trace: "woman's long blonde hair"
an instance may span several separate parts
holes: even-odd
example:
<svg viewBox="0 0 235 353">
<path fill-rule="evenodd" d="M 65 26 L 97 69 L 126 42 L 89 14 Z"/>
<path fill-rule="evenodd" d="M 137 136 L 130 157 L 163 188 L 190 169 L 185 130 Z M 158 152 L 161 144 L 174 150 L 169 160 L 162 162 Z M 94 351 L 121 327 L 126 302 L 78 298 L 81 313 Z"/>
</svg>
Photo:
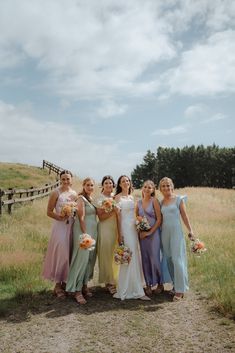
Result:
<svg viewBox="0 0 235 353">
<path fill-rule="evenodd" d="M 144 182 L 142 188 L 143 188 L 146 183 L 151 184 L 153 189 L 153 192 L 151 194 L 152 197 L 154 197 L 156 193 L 156 187 L 153 181 L 151 180 L 147 180 L 145 181 Z M 141 193 L 143 198 L 143 191 Z"/>
<path fill-rule="evenodd" d="M 84 188 L 84 187 L 88 181 L 90 181 L 94 183 L 95 184 L 94 180 L 90 177 L 88 177 L 84 179 L 82 183 L 83 190 L 82 188 L 82 191 L 77 195 L 81 195 L 84 196 L 90 203 L 91 201 L 91 199 L 87 194 Z"/>
</svg>

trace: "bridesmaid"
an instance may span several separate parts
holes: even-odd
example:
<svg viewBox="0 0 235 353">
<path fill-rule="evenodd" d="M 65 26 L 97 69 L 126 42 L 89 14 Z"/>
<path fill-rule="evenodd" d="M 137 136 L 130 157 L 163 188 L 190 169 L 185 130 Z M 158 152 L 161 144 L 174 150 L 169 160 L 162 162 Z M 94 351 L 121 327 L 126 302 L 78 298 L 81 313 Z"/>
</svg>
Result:
<svg viewBox="0 0 235 353">
<path fill-rule="evenodd" d="M 77 217 L 75 220 L 73 230 L 73 249 L 71 262 L 66 289 L 67 292 L 74 293 L 75 300 L 80 304 L 86 304 L 86 300 L 83 296 L 91 297 L 92 295 L 87 286 L 88 281 L 93 278 L 93 272 L 96 259 L 96 249 L 91 251 L 85 249 L 81 249 L 79 245 L 80 241 L 80 235 L 84 233 L 88 234 L 97 240 L 97 230 L 96 209 L 92 202 L 91 196 L 94 190 L 94 180 L 89 177 L 83 180 L 83 190 L 78 196 L 77 202 L 78 206 L 77 213 Z"/>
<path fill-rule="evenodd" d="M 188 289 L 188 277 L 187 266 L 186 249 L 184 236 L 181 223 L 181 218 L 189 232 L 189 236 L 192 240 L 194 237 L 191 225 L 187 215 L 184 201 L 184 197 L 174 194 L 174 186 L 172 180 L 167 177 L 160 179 L 159 188 L 163 195 L 163 199 L 161 202 L 161 211 L 163 216 L 162 229 L 162 238 L 163 252 L 166 257 L 168 267 L 174 286 L 174 294 L 173 301 L 177 301 L 183 298 L 184 294 Z"/>
<path fill-rule="evenodd" d="M 47 209 L 47 215 L 54 219 L 50 241 L 49 242 L 44 264 L 42 275 L 44 278 L 55 282 L 54 294 L 60 298 L 65 298 L 65 291 L 64 291 L 67 279 L 69 268 L 69 263 L 71 243 L 71 231 L 72 221 L 71 217 L 64 217 L 60 215 L 63 206 L 75 200 L 77 196 L 76 192 L 71 188 L 72 182 L 72 172 L 65 170 L 60 173 L 60 186 L 52 192 L 49 198 Z"/>
<path fill-rule="evenodd" d="M 154 289 L 154 293 L 161 293 L 164 289 L 161 272 L 160 249 L 161 244 L 160 233 L 159 228 L 161 224 L 161 213 L 160 206 L 155 196 L 155 186 L 152 180 L 148 180 L 144 182 L 142 189 L 142 199 L 137 202 L 136 209 L 136 216 L 145 216 L 147 219 L 151 228 L 151 229 L 147 231 L 143 231 L 139 232 L 141 254 L 142 258 L 142 262 L 144 277 L 145 277 L 146 287 L 145 291 L 148 296 L 152 294 L 153 289 L 152 288 L 158 286 Z"/>
<path fill-rule="evenodd" d="M 99 206 L 97 209 L 99 219 L 98 228 L 98 242 L 97 247 L 98 253 L 99 275 L 99 283 L 105 283 L 105 285 L 110 294 L 114 294 L 116 291 L 116 285 L 115 272 L 117 272 L 117 266 L 114 262 L 114 250 L 117 243 L 118 234 L 117 233 L 117 222 L 115 208 L 108 213 Z M 111 175 L 107 175 L 103 177 L 101 184 L 102 184 L 102 191 L 100 196 L 97 201 L 99 205 L 103 200 L 108 199 L 113 199 L 113 190 L 115 186 L 114 180 Z"/>
</svg>

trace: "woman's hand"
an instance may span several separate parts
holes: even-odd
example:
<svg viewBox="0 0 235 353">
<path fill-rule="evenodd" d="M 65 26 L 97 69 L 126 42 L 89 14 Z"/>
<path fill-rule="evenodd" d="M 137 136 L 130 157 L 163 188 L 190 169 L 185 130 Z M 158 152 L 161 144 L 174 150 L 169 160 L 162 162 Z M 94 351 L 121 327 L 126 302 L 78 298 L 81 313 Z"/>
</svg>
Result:
<svg viewBox="0 0 235 353">
<path fill-rule="evenodd" d="M 140 239 L 143 239 L 152 233 L 149 233 L 149 231 L 141 231 L 139 234 Z"/>
<path fill-rule="evenodd" d="M 116 205 L 115 205 L 113 209 L 113 213 L 114 211 L 117 216 L 120 212 L 120 207 Z"/>
<path fill-rule="evenodd" d="M 195 239 L 195 238 L 194 234 L 191 230 L 188 234 L 189 239 L 192 241 L 196 240 Z"/>
<path fill-rule="evenodd" d="M 124 243 L 124 239 L 122 235 L 119 235 L 118 237 L 118 241 L 119 245 L 123 243 Z"/>
<path fill-rule="evenodd" d="M 65 221 L 69 219 L 69 216 L 62 216 L 57 214 L 56 216 L 56 220 L 61 221 Z"/>
</svg>

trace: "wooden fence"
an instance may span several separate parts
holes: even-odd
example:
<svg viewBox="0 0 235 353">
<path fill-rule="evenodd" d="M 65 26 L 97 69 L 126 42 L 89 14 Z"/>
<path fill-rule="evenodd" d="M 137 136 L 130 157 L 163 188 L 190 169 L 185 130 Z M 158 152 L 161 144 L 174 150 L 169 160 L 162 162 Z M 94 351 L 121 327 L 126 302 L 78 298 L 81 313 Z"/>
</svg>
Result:
<svg viewBox="0 0 235 353">
<path fill-rule="evenodd" d="M 54 183 L 50 184 L 46 184 L 40 187 L 31 187 L 27 189 L 11 189 L 4 190 L 0 189 L 0 216 L 3 211 L 3 207 L 7 206 L 7 211 L 10 215 L 12 211 L 12 206 L 15 204 L 27 202 L 32 201 L 36 199 L 44 197 L 50 194 L 51 191 L 60 185 L 60 181 L 58 180 Z M 43 160 L 43 169 L 47 168 L 49 169 L 49 173 L 54 172 L 58 177 L 60 173 L 63 169 L 47 161 Z"/>
<path fill-rule="evenodd" d="M 47 168 L 49 169 L 49 173 L 50 175 L 52 171 L 53 172 L 57 174 L 57 178 L 58 177 L 60 173 L 63 169 L 64 168 L 61 168 L 58 166 L 45 160 L 43 160 L 43 164 L 42 168 L 44 169 Z"/>
</svg>

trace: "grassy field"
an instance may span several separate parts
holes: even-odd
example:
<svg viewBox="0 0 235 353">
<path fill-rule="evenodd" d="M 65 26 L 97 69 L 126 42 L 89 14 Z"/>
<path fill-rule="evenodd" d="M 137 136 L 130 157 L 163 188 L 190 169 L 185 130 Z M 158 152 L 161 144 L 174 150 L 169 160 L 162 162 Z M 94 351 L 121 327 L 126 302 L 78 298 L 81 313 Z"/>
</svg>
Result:
<svg viewBox="0 0 235 353">
<path fill-rule="evenodd" d="M 55 174 L 52 173 L 50 176 L 47 171 L 49 170 L 22 164 L 5 163 L 0 162 L 0 189 L 17 188 L 28 188 L 32 186 L 37 187 L 45 184 L 46 183 L 50 183 L 55 182 Z"/>
<path fill-rule="evenodd" d="M 191 287 L 209 298 L 213 301 L 215 307 L 223 314 L 235 315 L 234 274 L 235 263 L 234 259 L 235 239 L 235 199 L 233 190 L 228 190 L 205 188 L 183 188 L 176 193 L 188 195 L 187 209 L 194 229 L 199 238 L 205 242 L 208 250 L 203 256 L 197 257 L 188 251 L 190 279 Z M 0 314 L 7 313 L 8 309 L 13 307 L 22 299 L 33 296 L 40 292 L 44 292 L 52 288 L 50 284 L 42 280 L 40 275 L 44 256 L 46 250 L 52 221 L 46 216 L 46 209 L 47 199 L 43 199 L 33 203 L 32 206 L 21 206 L 11 217 L 4 213 L 0 220 L 0 279 L 1 283 L 0 294 Z M 80 190 L 80 182 L 76 181 L 74 186 L 76 190 Z M 189 240 L 186 245 L 189 251 Z M 140 195 L 137 190 L 136 196 Z"/>
</svg>

